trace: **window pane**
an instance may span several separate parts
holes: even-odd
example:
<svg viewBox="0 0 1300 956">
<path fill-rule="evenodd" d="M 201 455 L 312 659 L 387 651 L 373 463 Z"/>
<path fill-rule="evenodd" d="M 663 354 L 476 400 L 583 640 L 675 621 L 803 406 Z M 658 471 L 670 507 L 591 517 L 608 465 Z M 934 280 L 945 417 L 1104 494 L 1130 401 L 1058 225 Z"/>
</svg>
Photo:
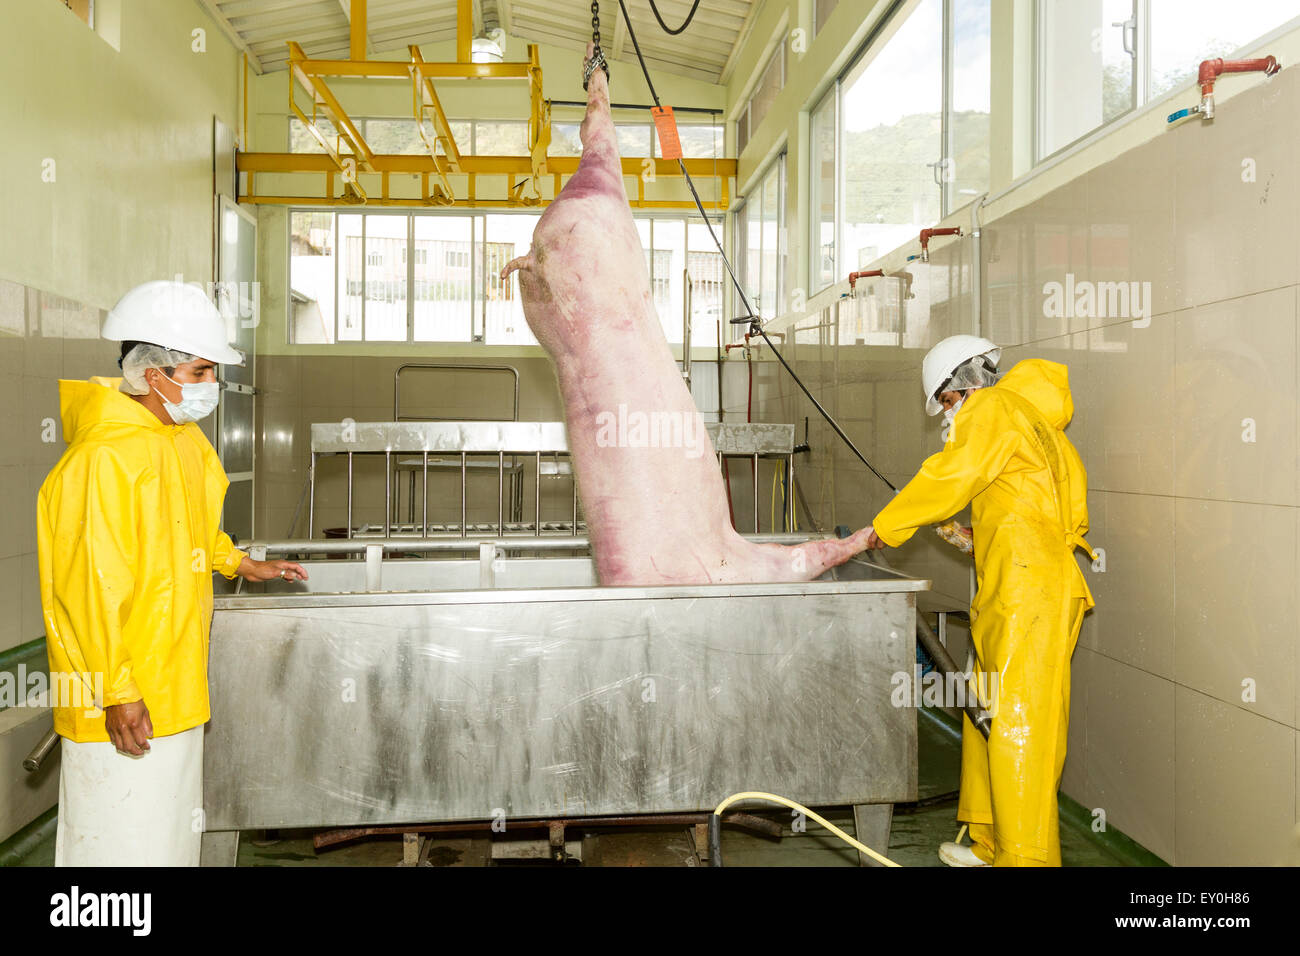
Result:
<svg viewBox="0 0 1300 956">
<path fill-rule="evenodd" d="M 362 216 L 358 214 L 339 214 L 338 219 L 339 244 L 342 256 L 338 273 L 338 311 L 336 341 L 360 341 L 362 337 L 362 293 L 364 277 L 362 226 Z"/>
<path fill-rule="evenodd" d="M 684 158 L 722 158 L 724 154 L 723 141 L 723 127 L 719 125 L 685 125 L 678 123 L 678 134 Z M 655 155 L 662 158 L 662 151 L 656 132 L 655 141 Z"/>
<path fill-rule="evenodd" d="M 811 207 L 814 234 L 812 271 L 814 291 L 818 291 L 836 280 L 835 244 L 835 196 L 836 174 L 835 137 L 836 129 L 835 91 L 834 86 L 811 116 L 810 157 Z"/>
<path fill-rule="evenodd" d="M 942 0 L 924 0 L 879 52 L 872 51 L 851 72 L 844 85 L 842 127 L 844 207 L 843 256 L 837 267 L 841 273 L 858 269 L 916 236 L 919 229 L 934 224 L 940 217 L 941 190 L 929 165 L 941 161 L 942 71 L 936 67 L 942 62 Z"/>
<path fill-rule="evenodd" d="M 1294 0 L 1248 0 L 1244 2 L 1227 3 L 1222 0 L 1151 0 L 1151 97 L 1155 98 L 1195 78 L 1199 64 L 1204 59 L 1227 57 L 1300 14 L 1300 8 Z"/>
<path fill-rule="evenodd" d="M 358 124 L 367 144 L 374 153 L 416 155 L 427 154 L 427 148 L 413 119 L 368 119 Z M 425 125 L 426 132 L 433 136 L 435 128 L 431 120 L 426 120 Z"/>
<path fill-rule="evenodd" d="M 325 153 L 324 149 L 314 136 L 309 132 L 308 127 L 295 116 L 291 116 L 289 120 L 289 151 L 296 153 Z M 318 118 L 315 125 L 324 133 L 328 142 L 337 150 L 337 134 L 335 128 L 329 120 L 324 118 Z"/>
<path fill-rule="evenodd" d="M 615 129 L 620 155 L 624 157 L 651 157 L 651 127 L 647 124 L 627 124 L 625 125 L 616 125 Z"/>
<path fill-rule="evenodd" d="M 742 279 L 750 306 L 757 314 L 760 308 L 761 272 L 761 188 L 745 204 L 742 210 L 743 214 L 738 220 L 743 243 L 742 258 L 744 272 Z M 737 334 L 743 332 L 743 327 L 735 326 Z M 738 303 L 738 309 L 744 306 Z"/>
<path fill-rule="evenodd" d="M 656 311 L 668 342 L 678 344 L 682 342 L 684 299 L 684 281 L 683 272 L 686 267 L 685 246 L 685 220 L 655 219 L 652 232 L 654 260 L 652 286 Z"/>
<path fill-rule="evenodd" d="M 689 222 L 687 239 L 688 245 L 687 263 L 692 283 L 691 308 L 692 320 L 692 343 L 697 346 L 711 346 L 717 344 L 719 320 L 725 325 L 729 317 L 723 315 L 724 295 L 727 277 L 721 256 L 705 222 L 697 219 Z M 727 329 L 723 329 L 723 342 L 728 338 Z M 714 229 L 721 230 L 721 225 L 715 222 Z"/>
<path fill-rule="evenodd" d="M 1052 153 L 1133 108 L 1132 57 L 1124 49 L 1125 28 L 1121 24 L 1133 16 L 1133 0 L 1040 0 L 1043 46 L 1040 62 L 1044 95 L 1039 110 L 1041 157 Z"/>
<path fill-rule="evenodd" d="M 290 301 L 290 341 L 297 344 L 332 343 L 334 339 L 334 283 L 335 269 L 334 240 L 334 214 L 330 212 L 292 212 L 291 220 Z"/>
<path fill-rule="evenodd" d="M 563 157 L 581 156 L 582 146 L 580 135 L 580 124 L 575 123 L 569 124 L 553 123 L 551 127 L 551 143 L 548 149 L 548 156 Z"/>
<path fill-rule="evenodd" d="M 757 129 L 771 107 L 784 84 L 784 58 L 785 46 L 782 42 L 773 52 L 767 63 L 750 100 L 749 133 Z"/>
<path fill-rule="evenodd" d="M 468 121 L 449 121 L 449 126 L 458 151 L 465 154 L 469 154 L 471 148 L 472 132 L 472 123 Z M 426 121 L 426 129 L 432 137 L 434 133 L 434 124 L 430 121 Z M 436 142 L 436 152 L 442 156 L 445 152 L 441 142 Z"/>
<path fill-rule="evenodd" d="M 949 174 L 952 183 L 949 210 L 959 208 L 987 191 L 989 183 L 989 133 L 991 65 L 990 48 L 990 0 L 954 0 L 954 30 L 952 39 L 954 72 L 952 98 L 952 167 Z"/>
<path fill-rule="evenodd" d="M 505 155 L 516 156 L 525 154 L 527 150 L 527 124 L 523 122 L 500 121 L 475 121 L 475 155 Z"/>
<path fill-rule="evenodd" d="M 761 241 L 762 245 L 761 264 L 761 306 L 760 313 L 765 320 L 776 317 L 780 311 L 778 280 L 779 165 L 775 165 L 764 179 L 761 196 L 762 208 Z"/>
<path fill-rule="evenodd" d="M 534 214 L 486 215 L 485 342 L 492 345 L 507 344 L 534 345 L 538 344 L 525 319 L 519 297 L 517 273 L 504 282 L 499 278 L 502 268 L 513 259 L 526 253 L 530 247 L 533 231 L 540 216 Z"/>
<path fill-rule="evenodd" d="M 414 338 L 418 341 L 466 342 L 470 340 L 472 245 L 470 217 L 428 214 L 415 217 L 414 268 Z"/>
<path fill-rule="evenodd" d="M 407 215 L 368 214 L 366 218 L 365 237 L 365 314 L 364 325 L 366 341 L 407 341 Z"/>
</svg>

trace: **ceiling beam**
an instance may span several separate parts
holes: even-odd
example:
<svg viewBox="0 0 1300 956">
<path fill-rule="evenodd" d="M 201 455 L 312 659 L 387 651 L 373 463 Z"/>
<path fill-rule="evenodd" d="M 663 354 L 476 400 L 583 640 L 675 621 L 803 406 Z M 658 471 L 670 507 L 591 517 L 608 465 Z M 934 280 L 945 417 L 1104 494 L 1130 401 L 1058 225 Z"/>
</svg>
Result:
<svg viewBox="0 0 1300 956">
<path fill-rule="evenodd" d="M 265 72 L 260 58 L 254 53 L 249 45 L 235 29 L 221 12 L 213 0 L 195 0 L 216 23 L 231 42 L 242 52 L 247 54 L 255 71 L 259 76 Z"/>
<path fill-rule="evenodd" d="M 751 2 L 749 11 L 745 18 L 726 62 L 717 81 L 719 85 L 727 85 L 735 68 L 738 54 L 751 35 L 759 4 L 758 2 Z"/>
<path fill-rule="evenodd" d="M 367 36 L 367 0 L 340 0 L 345 15 L 348 19 L 350 32 L 349 40 L 350 60 L 366 60 Z"/>
<path fill-rule="evenodd" d="M 472 43 L 474 32 L 473 22 L 474 18 L 474 6 L 472 0 L 457 0 L 457 61 L 461 63 L 470 63 L 472 56 Z"/>
<path fill-rule="evenodd" d="M 623 17 L 620 9 L 616 8 L 615 11 L 616 20 L 614 32 L 612 50 L 614 59 L 618 59 L 622 58 L 627 35 L 627 25 Z"/>
<path fill-rule="evenodd" d="M 242 18 L 291 9 L 301 9 L 302 4 L 301 0 L 222 0 L 221 12 L 233 25 L 234 21 Z"/>
</svg>

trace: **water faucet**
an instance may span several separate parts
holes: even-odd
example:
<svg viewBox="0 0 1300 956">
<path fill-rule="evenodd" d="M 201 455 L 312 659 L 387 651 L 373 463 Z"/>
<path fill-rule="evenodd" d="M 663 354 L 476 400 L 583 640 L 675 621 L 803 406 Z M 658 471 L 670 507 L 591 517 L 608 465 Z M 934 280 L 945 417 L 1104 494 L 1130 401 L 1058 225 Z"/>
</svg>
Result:
<svg viewBox="0 0 1300 956">
<path fill-rule="evenodd" d="M 1270 55 L 1260 58 L 1241 60 L 1225 60 L 1221 58 L 1208 59 L 1201 62 L 1198 71 L 1198 81 L 1201 91 L 1201 98 L 1198 105 L 1174 112 L 1167 117 L 1167 123 L 1171 124 L 1191 115 L 1200 115 L 1203 121 L 1213 120 L 1215 111 L 1214 94 L 1214 85 L 1217 78 L 1223 73 L 1246 72 L 1262 72 L 1267 76 L 1272 76 L 1280 70 L 1280 64 L 1276 57 Z"/>
</svg>

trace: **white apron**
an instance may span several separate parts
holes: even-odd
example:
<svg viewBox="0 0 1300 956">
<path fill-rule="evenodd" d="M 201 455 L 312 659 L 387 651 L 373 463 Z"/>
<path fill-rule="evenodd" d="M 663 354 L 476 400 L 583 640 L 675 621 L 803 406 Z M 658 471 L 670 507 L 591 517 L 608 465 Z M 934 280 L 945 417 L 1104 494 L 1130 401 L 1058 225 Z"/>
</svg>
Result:
<svg viewBox="0 0 1300 956">
<path fill-rule="evenodd" d="M 149 739 L 151 750 L 138 757 L 118 753 L 111 742 L 80 743 L 61 739 L 61 768 L 55 866 L 198 866 L 203 823 L 202 798 L 203 725 L 174 735 Z"/>
</svg>

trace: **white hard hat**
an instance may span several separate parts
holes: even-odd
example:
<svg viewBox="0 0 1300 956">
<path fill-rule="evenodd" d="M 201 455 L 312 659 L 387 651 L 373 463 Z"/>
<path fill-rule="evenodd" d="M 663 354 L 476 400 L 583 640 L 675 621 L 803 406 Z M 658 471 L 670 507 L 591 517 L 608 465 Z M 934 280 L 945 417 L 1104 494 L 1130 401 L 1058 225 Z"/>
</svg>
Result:
<svg viewBox="0 0 1300 956">
<path fill-rule="evenodd" d="M 102 333 L 103 338 L 116 341 L 140 341 L 191 354 L 218 364 L 243 364 L 244 356 L 229 345 L 226 320 L 199 287 L 179 281 L 157 280 L 138 285 L 124 294 L 107 316 Z"/>
<path fill-rule="evenodd" d="M 924 358 L 922 368 L 922 378 L 927 414 L 931 416 L 938 414 L 943 407 L 936 399 L 936 393 L 959 366 L 971 359 L 985 354 L 996 367 L 1002 351 L 994 343 L 984 338 L 965 334 L 951 336 L 942 340 L 931 349 Z"/>
</svg>

